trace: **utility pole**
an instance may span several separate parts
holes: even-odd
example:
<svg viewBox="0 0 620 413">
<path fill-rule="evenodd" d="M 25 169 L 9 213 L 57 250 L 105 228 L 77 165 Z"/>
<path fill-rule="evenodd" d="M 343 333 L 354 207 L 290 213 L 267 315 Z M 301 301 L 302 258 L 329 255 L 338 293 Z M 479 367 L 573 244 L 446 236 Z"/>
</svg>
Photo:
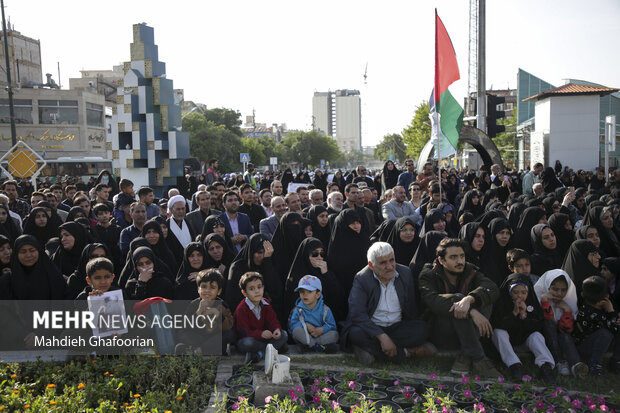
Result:
<svg viewBox="0 0 620 413">
<path fill-rule="evenodd" d="M 7 88 L 9 101 L 9 109 L 11 130 L 11 134 L 12 146 L 16 145 L 16 131 L 14 110 L 13 93 L 12 83 L 10 71 L 10 65 L 7 32 L 4 8 L 4 4 L 3 0 L 0 0 L 0 7 L 2 10 L 2 20 L 4 43 L 4 47 L 6 66 L 7 84 L 8 84 Z"/>
<path fill-rule="evenodd" d="M 486 114 L 486 84 L 485 67 L 486 61 L 485 57 L 486 37 L 485 29 L 486 11 L 486 0 L 478 0 L 478 13 L 477 60 L 477 114 L 476 118 L 477 122 L 477 128 L 487 133 Z"/>
</svg>

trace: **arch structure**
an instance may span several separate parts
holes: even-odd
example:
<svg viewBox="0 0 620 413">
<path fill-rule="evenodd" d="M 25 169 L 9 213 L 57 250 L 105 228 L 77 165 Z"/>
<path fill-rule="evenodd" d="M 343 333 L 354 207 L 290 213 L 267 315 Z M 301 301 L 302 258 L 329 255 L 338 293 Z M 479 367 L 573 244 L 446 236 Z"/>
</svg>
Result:
<svg viewBox="0 0 620 413">
<path fill-rule="evenodd" d="M 460 133 L 459 142 L 463 142 L 473 146 L 481 157 L 484 164 L 489 167 L 494 164 L 499 164 L 503 171 L 504 167 L 500 153 L 495 144 L 490 137 L 480 129 L 468 126 L 463 126 Z M 418 159 L 417 166 L 417 171 L 418 173 L 422 172 L 425 163 L 434 159 L 434 153 L 435 147 L 430 139 L 423 148 Z"/>
</svg>

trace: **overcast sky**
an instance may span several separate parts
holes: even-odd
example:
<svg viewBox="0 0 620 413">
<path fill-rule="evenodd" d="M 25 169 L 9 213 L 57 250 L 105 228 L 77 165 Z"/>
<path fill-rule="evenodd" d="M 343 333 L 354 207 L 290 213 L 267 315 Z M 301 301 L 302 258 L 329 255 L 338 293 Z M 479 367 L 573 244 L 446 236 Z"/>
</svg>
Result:
<svg viewBox="0 0 620 413">
<path fill-rule="evenodd" d="M 108 69 L 129 59 L 133 23 L 145 22 L 154 29 L 160 59 L 167 64 L 166 74 L 176 88 L 185 89 L 185 99 L 206 104 L 209 108 L 226 107 L 240 111 L 244 118 L 255 108 L 257 123 L 286 123 L 289 128 L 309 129 L 311 125 L 313 92 L 340 89 L 360 89 L 362 102 L 363 145 L 376 145 L 386 133 L 399 133 L 410 123 L 416 106 L 431 95 L 434 72 L 434 11 L 436 7 L 452 39 L 458 59 L 461 77 L 450 89 L 460 103 L 467 94 L 468 56 L 469 0 L 418 0 L 388 1 L 344 0 L 284 1 L 227 0 L 179 1 L 79 1 L 5 0 L 6 14 L 17 31 L 41 41 L 43 73 L 51 72 L 56 80 L 59 61 L 62 87 L 68 87 L 68 77 L 80 77 L 79 70 Z M 567 78 L 584 79 L 612 87 L 620 87 L 620 56 L 618 52 L 620 0 L 488 0 L 487 5 L 487 88 L 515 88 L 517 69 L 521 68 L 557 86 Z M 366 85 L 363 78 L 366 63 L 368 68 Z"/>
</svg>

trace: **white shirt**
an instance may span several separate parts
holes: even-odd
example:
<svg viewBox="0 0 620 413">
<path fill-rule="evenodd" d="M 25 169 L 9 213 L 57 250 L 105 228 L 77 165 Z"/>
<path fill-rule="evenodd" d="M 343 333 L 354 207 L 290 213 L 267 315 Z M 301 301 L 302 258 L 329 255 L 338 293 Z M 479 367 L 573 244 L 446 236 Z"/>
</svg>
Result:
<svg viewBox="0 0 620 413">
<path fill-rule="evenodd" d="M 371 319 L 377 326 L 386 327 L 401 321 L 402 317 L 400 304 L 394 283 L 399 274 L 396 272 L 393 278 L 389 281 L 387 285 L 383 284 L 376 274 L 373 276 L 378 280 L 381 289 L 379 302 L 375 311 Z"/>
<path fill-rule="evenodd" d="M 246 296 L 245 301 L 246 304 L 254 314 L 258 320 L 260 320 L 262 307 L 269 304 L 266 300 L 262 299 L 261 298 L 261 302 L 257 305 L 255 306 Z"/>
</svg>

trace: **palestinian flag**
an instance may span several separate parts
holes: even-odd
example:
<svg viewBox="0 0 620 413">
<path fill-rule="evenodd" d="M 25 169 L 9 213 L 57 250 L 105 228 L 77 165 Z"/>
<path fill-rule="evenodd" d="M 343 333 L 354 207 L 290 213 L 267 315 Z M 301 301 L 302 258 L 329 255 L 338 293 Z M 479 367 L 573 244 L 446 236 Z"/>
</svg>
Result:
<svg viewBox="0 0 620 413">
<path fill-rule="evenodd" d="M 457 101 L 453 97 L 448 89 L 451 84 L 460 78 L 459 70 L 455 52 L 450 38 L 435 9 L 436 20 L 435 33 L 435 82 L 433 94 L 435 103 L 434 108 L 439 117 L 437 136 L 441 139 L 445 136 L 452 147 L 456 149 L 458 142 L 463 120 L 464 111 Z M 441 145 L 443 149 L 443 142 Z"/>
</svg>

